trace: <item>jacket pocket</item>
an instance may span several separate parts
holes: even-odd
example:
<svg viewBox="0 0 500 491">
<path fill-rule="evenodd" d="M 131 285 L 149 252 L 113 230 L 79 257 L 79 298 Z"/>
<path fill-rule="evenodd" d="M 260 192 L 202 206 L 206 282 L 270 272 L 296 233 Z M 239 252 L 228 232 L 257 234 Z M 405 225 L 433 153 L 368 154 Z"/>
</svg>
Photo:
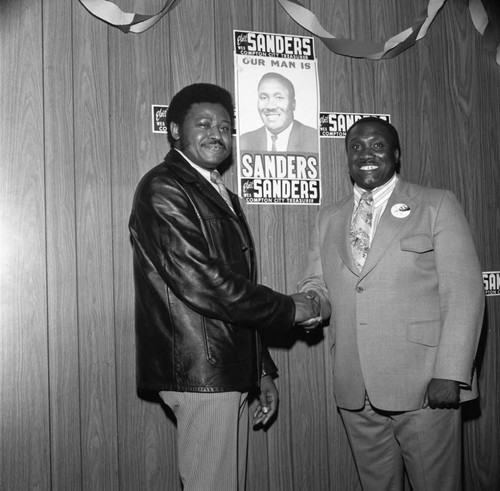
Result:
<svg viewBox="0 0 500 491">
<path fill-rule="evenodd" d="M 441 322 L 438 318 L 437 320 L 423 321 L 416 321 L 409 324 L 407 331 L 407 337 L 408 341 L 419 344 L 432 347 L 439 345 L 440 335 L 440 330 Z"/>
<path fill-rule="evenodd" d="M 237 328 L 230 324 L 208 318 L 204 318 L 204 324 L 205 346 L 207 358 L 212 365 L 221 367 L 222 366 L 239 364 L 247 362 L 255 349 L 255 344 L 254 331 L 247 329 Z"/>
<path fill-rule="evenodd" d="M 431 251 L 434 249 L 431 239 L 428 235 L 423 234 L 419 234 L 413 236 L 407 237 L 400 240 L 400 246 L 402 251 L 412 252 L 419 253 L 423 253 Z"/>
</svg>

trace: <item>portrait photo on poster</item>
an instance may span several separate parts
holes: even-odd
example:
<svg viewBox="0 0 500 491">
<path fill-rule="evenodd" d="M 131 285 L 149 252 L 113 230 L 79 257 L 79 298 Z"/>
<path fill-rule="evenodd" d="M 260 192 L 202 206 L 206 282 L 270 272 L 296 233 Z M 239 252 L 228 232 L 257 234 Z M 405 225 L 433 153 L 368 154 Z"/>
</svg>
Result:
<svg viewBox="0 0 500 491">
<path fill-rule="evenodd" d="M 271 65 L 273 60 L 262 58 L 251 60 L 261 62 L 260 66 L 248 65 L 239 66 L 240 73 L 237 106 L 239 143 L 241 150 L 270 151 L 266 143 L 266 133 L 276 136 L 276 151 L 296 151 L 311 153 L 318 153 L 319 144 L 318 131 L 318 96 L 316 88 L 317 79 L 315 70 L 310 62 L 298 61 L 286 61 L 286 67 L 279 68 Z M 280 137 L 285 133 L 287 145 L 280 147 Z M 243 63 L 250 61 L 248 57 L 243 59 Z M 293 68 L 304 65 L 310 68 Z"/>
</svg>

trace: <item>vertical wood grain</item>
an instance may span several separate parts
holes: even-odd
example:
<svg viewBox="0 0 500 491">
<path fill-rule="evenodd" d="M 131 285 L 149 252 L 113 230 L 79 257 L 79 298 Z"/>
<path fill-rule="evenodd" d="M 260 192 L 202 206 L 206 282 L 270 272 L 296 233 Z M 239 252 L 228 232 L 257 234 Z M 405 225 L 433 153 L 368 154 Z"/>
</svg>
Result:
<svg viewBox="0 0 500 491">
<path fill-rule="evenodd" d="M 173 10 L 169 17 L 171 68 L 176 68 L 172 70 L 173 85 L 170 89 L 171 97 L 185 86 L 192 83 L 201 82 L 215 83 L 215 57 L 213 52 L 215 48 L 214 9 L 214 0 L 201 2 L 197 0 L 184 0 L 180 6 Z"/>
<path fill-rule="evenodd" d="M 74 130 L 72 56 L 72 3 L 61 0 L 46 3 L 43 10 L 44 94 L 44 124 L 47 218 L 47 277 L 50 409 L 52 489 L 81 489 L 80 411 L 79 370 L 78 362 L 79 354 L 78 339 L 75 214 L 75 163 L 73 142 Z"/>
<path fill-rule="evenodd" d="M 115 327 L 114 310 L 112 215 L 109 114 L 108 27 L 91 16 L 79 5 L 73 9 L 74 43 L 73 56 L 75 156 L 77 284 L 80 378 L 82 476 L 84 489 L 118 489 Z"/>
<path fill-rule="evenodd" d="M 0 394 L 0 489 L 47 489 L 50 485 L 50 460 L 46 290 L 46 268 L 43 119 L 42 36 L 42 15 L 40 2 L 19 1 L 0 4 L 0 111 L 2 115 L 0 126 Z"/>
<path fill-rule="evenodd" d="M 374 61 L 356 58 L 351 59 L 351 71 L 352 97 L 343 102 L 350 106 L 344 111 L 359 113 L 370 113 L 374 111 L 375 100 L 374 73 Z M 348 6 L 350 38 L 356 39 L 362 41 L 369 41 L 376 42 L 381 40 L 374 37 L 373 28 L 371 17 L 372 13 L 371 4 L 375 1 L 371 0 L 365 2 L 350 2 Z"/>
</svg>

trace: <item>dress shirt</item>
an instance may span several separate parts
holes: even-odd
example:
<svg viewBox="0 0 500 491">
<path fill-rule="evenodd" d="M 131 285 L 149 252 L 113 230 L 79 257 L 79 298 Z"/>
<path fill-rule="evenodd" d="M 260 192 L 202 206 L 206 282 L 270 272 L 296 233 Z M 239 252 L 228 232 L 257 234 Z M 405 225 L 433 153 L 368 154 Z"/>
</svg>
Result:
<svg viewBox="0 0 500 491">
<path fill-rule="evenodd" d="M 175 150 L 180 154 L 181 154 L 186 161 L 199 173 L 215 188 L 220 195 L 220 192 L 218 187 L 216 183 L 212 182 L 211 177 L 210 178 L 211 171 L 193 163 L 183 152 L 176 148 Z"/>
<path fill-rule="evenodd" d="M 372 190 L 373 204 L 373 214 L 370 238 L 370 244 L 371 244 L 378 225 L 392 193 L 396 185 L 398 179 L 397 174 L 394 174 L 392 178 L 385 184 Z M 367 191 L 356 184 L 354 186 L 354 200 L 353 217 L 358 206 L 362 193 Z"/>
<path fill-rule="evenodd" d="M 276 151 L 281 152 L 287 152 L 289 138 L 293 127 L 293 121 L 286 129 L 277 135 L 276 144 Z M 266 127 L 265 129 L 267 137 L 267 151 L 271 151 L 273 142 L 271 137 L 273 134 Z"/>
</svg>

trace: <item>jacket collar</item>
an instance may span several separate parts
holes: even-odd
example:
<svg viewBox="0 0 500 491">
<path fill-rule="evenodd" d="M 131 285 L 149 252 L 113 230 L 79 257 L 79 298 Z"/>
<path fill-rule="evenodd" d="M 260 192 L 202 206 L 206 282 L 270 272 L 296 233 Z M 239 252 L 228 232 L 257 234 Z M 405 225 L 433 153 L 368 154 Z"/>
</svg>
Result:
<svg viewBox="0 0 500 491">
<path fill-rule="evenodd" d="M 194 168 L 190 164 L 181 154 L 174 149 L 171 149 L 166 156 L 163 163 L 169 167 L 178 177 L 181 180 L 194 186 L 216 205 L 232 217 L 236 217 L 220 195 L 210 183 Z M 242 215 L 241 207 L 237 195 L 228 189 L 228 193 L 234 208 L 237 216 L 241 219 Z"/>
<path fill-rule="evenodd" d="M 202 175 L 193 168 L 181 154 L 174 149 L 171 149 L 166 155 L 163 163 L 171 169 L 175 171 L 179 178 L 189 183 L 199 182 L 201 183 L 204 179 Z"/>
</svg>

